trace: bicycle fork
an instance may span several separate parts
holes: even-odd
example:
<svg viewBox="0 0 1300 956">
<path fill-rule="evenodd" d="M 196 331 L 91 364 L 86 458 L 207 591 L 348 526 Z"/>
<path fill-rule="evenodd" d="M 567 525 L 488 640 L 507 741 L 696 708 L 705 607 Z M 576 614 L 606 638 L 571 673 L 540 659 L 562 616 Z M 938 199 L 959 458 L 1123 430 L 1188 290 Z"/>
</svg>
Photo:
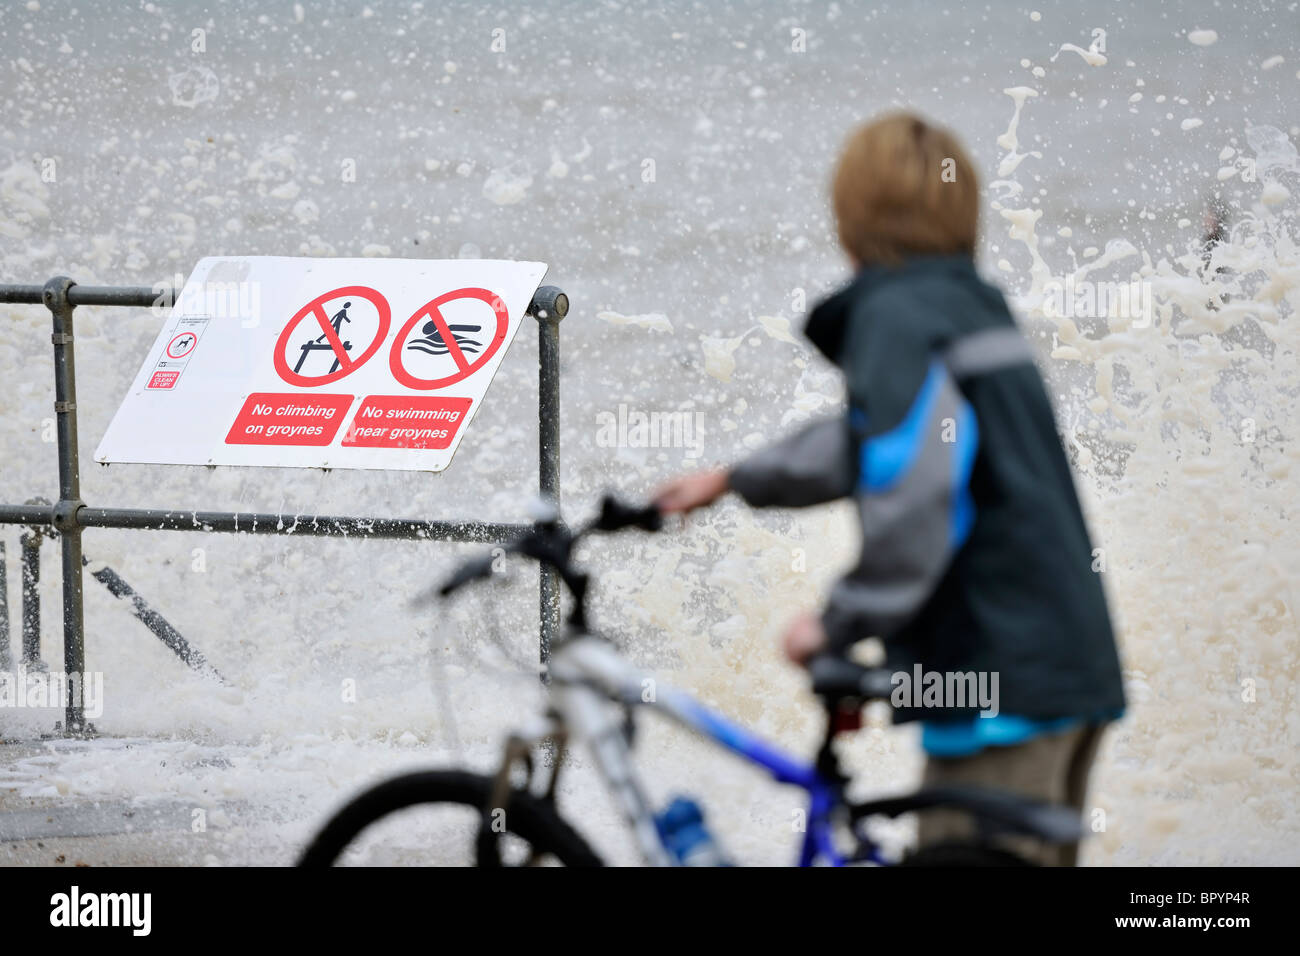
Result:
<svg viewBox="0 0 1300 956">
<path fill-rule="evenodd" d="M 547 718 L 545 724 L 510 734 L 507 738 L 502 761 L 494 777 L 488 802 L 482 809 L 477 848 L 481 860 L 486 857 L 499 865 L 499 833 L 494 816 L 498 809 L 506 812 L 513 792 L 511 774 L 516 764 L 522 763 L 525 773 L 523 789 L 531 791 L 536 768 L 531 749 L 538 744 L 546 745 L 552 756 L 551 773 L 543 798 L 554 804 L 559 773 L 563 762 L 567 736 L 554 719 Z M 538 863 L 539 857 L 534 849 L 526 865 Z"/>
</svg>

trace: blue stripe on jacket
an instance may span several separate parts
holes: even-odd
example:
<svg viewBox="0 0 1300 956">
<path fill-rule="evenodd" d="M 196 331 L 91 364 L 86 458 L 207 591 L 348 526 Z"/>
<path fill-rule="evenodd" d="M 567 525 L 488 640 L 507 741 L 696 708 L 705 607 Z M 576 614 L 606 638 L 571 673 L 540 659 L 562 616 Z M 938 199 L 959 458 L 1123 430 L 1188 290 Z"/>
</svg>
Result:
<svg viewBox="0 0 1300 956">
<path fill-rule="evenodd" d="M 948 369 L 938 358 L 932 362 L 919 391 L 901 422 L 891 430 L 868 438 L 861 444 L 859 488 L 869 494 L 886 492 L 905 480 L 917 461 L 930 428 L 939 428 L 943 423 L 933 421 L 933 408 Z M 991 746 L 1012 746 L 1042 735 L 1057 733 L 1085 722 L 1085 717 L 1071 716 L 1047 719 L 1034 719 L 1012 714 L 1000 713 L 991 717 L 973 717 L 967 720 L 940 722 L 928 721 L 923 724 L 922 746 L 928 755 L 938 757 L 968 756 Z M 954 553 L 966 542 L 975 523 L 975 506 L 970 489 L 970 481 L 979 447 L 979 425 L 973 409 L 963 396 L 952 430 L 952 469 L 949 541 Z M 866 416 L 854 408 L 850 420 L 855 427 L 865 430 Z M 1104 717 L 1103 721 L 1121 716 L 1117 714 Z"/>
</svg>

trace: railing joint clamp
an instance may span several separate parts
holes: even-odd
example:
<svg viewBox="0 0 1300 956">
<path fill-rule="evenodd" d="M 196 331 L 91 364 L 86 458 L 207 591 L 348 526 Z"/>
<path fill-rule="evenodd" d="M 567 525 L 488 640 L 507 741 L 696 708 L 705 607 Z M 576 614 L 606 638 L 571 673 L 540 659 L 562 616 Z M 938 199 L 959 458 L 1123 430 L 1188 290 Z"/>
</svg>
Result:
<svg viewBox="0 0 1300 956">
<path fill-rule="evenodd" d="M 70 532 L 79 530 L 80 526 L 77 519 L 77 513 L 86 506 L 84 501 L 77 499 L 62 499 L 53 506 L 52 525 L 61 532 Z"/>
</svg>

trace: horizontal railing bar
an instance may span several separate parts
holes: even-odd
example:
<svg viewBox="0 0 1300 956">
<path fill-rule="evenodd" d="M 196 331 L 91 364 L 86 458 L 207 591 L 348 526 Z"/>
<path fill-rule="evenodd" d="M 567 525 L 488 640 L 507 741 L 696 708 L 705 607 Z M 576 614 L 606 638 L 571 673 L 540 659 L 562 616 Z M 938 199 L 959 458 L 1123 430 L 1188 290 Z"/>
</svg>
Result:
<svg viewBox="0 0 1300 956">
<path fill-rule="evenodd" d="M 128 306 L 149 307 L 157 304 L 169 307 L 174 300 L 174 290 L 170 288 L 160 289 L 149 287 L 110 287 L 74 285 L 69 288 L 68 299 L 73 306 Z M 43 304 L 44 287 L 32 285 L 0 285 L 0 303 Z"/>
<path fill-rule="evenodd" d="M 68 302 L 74 306 L 105 306 L 170 307 L 175 301 L 177 292 L 174 288 L 94 286 L 74 284 L 68 288 Z M 39 304 L 44 303 L 44 286 L 0 284 L 0 303 Z M 545 294 L 548 290 L 556 294 L 550 298 L 542 296 L 529 303 L 528 313 L 534 315 L 553 310 L 562 318 L 568 312 L 568 298 L 553 287 L 542 287 L 540 292 Z"/>
<path fill-rule="evenodd" d="M 77 509 L 76 520 L 81 527 L 184 531 L 351 537 L 418 540 L 423 539 L 488 543 L 509 540 L 530 529 L 528 524 L 475 521 L 450 521 L 423 519 L 196 511 L 167 511 L 158 509 L 94 508 L 88 506 Z M 52 506 L 0 505 L 0 524 L 38 525 L 53 526 L 54 512 Z"/>
<path fill-rule="evenodd" d="M 37 525 L 52 525 L 53 511 L 52 506 L 15 505 L 0 505 L 0 524 Z"/>
<path fill-rule="evenodd" d="M 148 307 L 157 304 L 170 307 L 173 301 L 173 290 L 169 287 L 165 289 L 158 289 L 147 287 L 108 287 L 73 285 L 68 292 L 69 301 L 73 305 L 132 306 Z"/>
<path fill-rule="evenodd" d="M 39 304 L 43 303 L 43 287 L 38 285 L 0 285 L 0 303 Z"/>
<path fill-rule="evenodd" d="M 163 511 L 159 509 L 120 509 L 87 507 L 79 510 L 76 521 L 85 527 L 236 532 L 271 534 L 304 534 L 316 536 L 353 535 L 376 538 L 431 539 L 461 541 L 497 541 L 513 537 L 528 529 L 529 525 L 488 522 L 469 522 L 415 519 L 257 513 Z"/>
</svg>

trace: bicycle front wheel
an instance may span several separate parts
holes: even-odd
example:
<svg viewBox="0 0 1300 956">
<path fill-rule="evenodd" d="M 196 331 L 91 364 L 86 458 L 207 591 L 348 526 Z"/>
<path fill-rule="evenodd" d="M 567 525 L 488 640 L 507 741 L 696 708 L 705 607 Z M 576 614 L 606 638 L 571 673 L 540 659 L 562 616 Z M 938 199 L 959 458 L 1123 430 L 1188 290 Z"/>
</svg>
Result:
<svg viewBox="0 0 1300 956">
<path fill-rule="evenodd" d="M 599 866 L 604 865 L 584 839 L 559 815 L 553 803 L 525 791 L 511 790 L 506 807 L 490 808 L 493 778 L 463 771 L 439 770 L 412 773 L 390 779 L 359 794 L 340 809 L 312 839 L 297 865 L 304 867 L 326 867 L 341 863 L 379 864 L 430 863 L 445 865 L 530 865 Z M 423 821 L 423 831 L 408 819 L 416 812 L 433 811 L 434 822 Z M 469 850 L 466 858 L 452 857 L 456 849 Z"/>
</svg>

